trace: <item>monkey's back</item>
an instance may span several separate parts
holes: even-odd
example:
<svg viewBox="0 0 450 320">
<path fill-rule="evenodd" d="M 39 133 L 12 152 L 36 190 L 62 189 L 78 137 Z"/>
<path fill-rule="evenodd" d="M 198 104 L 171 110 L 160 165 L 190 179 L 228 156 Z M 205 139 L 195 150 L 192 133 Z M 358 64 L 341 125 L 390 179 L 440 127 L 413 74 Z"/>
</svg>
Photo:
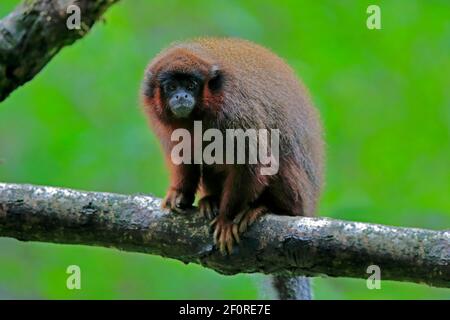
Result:
<svg viewBox="0 0 450 320">
<path fill-rule="evenodd" d="M 183 47 L 194 52 L 211 64 L 218 65 L 232 81 L 228 81 L 225 86 L 229 97 L 240 102 L 244 98 L 249 102 L 253 102 L 271 111 L 276 110 L 283 115 L 285 111 L 308 111 L 310 105 L 308 94 L 302 84 L 298 79 L 292 69 L 279 57 L 267 49 L 249 41 L 233 38 L 201 38 L 178 44 L 174 47 Z"/>
</svg>

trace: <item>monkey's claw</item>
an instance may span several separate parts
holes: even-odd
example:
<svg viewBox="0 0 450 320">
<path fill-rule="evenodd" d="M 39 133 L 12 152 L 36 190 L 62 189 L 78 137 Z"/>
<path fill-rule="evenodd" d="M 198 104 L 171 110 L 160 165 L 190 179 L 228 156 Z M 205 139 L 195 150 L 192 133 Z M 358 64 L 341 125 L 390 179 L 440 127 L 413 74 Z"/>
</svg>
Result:
<svg viewBox="0 0 450 320">
<path fill-rule="evenodd" d="M 218 213 L 219 203 L 217 197 L 210 195 L 206 196 L 205 196 L 201 199 L 200 199 L 198 204 L 200 213 L 201 215 L 202 216 L 210 220 L 211 220 L 216 217 Z"/>
<path fill-rule="evenodd" d="M 225 255 L 232 253 L 233 245 L 240 242 L 240 235 L 244 233 L 258 218 L 268 212 L 268 210 L 264 205 L 259 207 L 253 208 L 244 211 L 236 216 L 234 220 L 232 221 L 225 217 L 218 216 L 211 221 L 210 225 L 214 231 L 213 235 L 215 244 L 219 247 L 220 252 Z"/>
<path fill-rule="evenodd" d="M 257 219 L 269 211 L 268 210 L 265 206 L 259 206 L 261 207 L 252 208 L 237 215 L 233 221 L 237 226 L 238 224 L 238 234 L 241 234 L 245 232 Z"/>
<path fill-rule="evenodd" d="M 224 255 L 231 254 L 233 248 L 234 242 L 239 243 L 238 225 L 234 223 L 230 219 L 219 216 L 213 220 L 210 224 L 214 231 L 213 235 L 215 244 L 217 245 L 220 251 Z"/>
<path fill-rule="evenodd" d="M 180 191 L 171 189 L 167 192 L 166 196 L 162 202 L 161 205 L 162 208 L 172 210 L 179 213 L 183 213 L 188 209 L 192 207 L 193 197 L 190 197 L 186 195 Z"/>
</svg>

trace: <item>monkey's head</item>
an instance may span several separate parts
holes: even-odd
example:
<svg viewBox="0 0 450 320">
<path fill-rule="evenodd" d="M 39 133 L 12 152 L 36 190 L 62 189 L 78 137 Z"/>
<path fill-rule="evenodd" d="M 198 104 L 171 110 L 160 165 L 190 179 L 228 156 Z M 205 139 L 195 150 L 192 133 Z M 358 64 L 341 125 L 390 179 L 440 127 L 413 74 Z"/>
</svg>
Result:
<svg viewBox="0 0 450 320">
<path fill-rule="evenodd" d="M 163 53 L 153 60 L 147 70 L 143 86 L 144 104 L 150 109 L 167 121 L 201 118 L 206 114 L 216 111 L 221 102 L 222 95 L 223 74 L 218 66 L 183 48 L 176 48 Z"/>
</svg>

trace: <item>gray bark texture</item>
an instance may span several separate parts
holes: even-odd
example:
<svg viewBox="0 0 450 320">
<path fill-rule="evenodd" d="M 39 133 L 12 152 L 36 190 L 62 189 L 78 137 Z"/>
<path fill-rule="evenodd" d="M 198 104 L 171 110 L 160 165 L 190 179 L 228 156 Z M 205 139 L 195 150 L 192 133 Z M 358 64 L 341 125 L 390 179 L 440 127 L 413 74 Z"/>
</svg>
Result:
<svg viewBox="0 0 450 320">
<path fill-rule="evenodd" d="M 226 275 L 241 273 L 262 273 L 285 277 L 300 276 L 319 276 L 368 278 L 367 267 L 374 264 L 380 267 L 382 280 L 410 281 L 440 287 L 450 287 L 450 231 L 435 231 L 422 229 L 397 227 L 321 218 L 296 217 L 273 215 L 266 215 L 250 227 L 232 253 L 227 256 L 221 255 L 215 246 L 206 220 L 200 217 L 196 210 L 183 215 L 160 210 L 160 199 L 146 195 L 123 195 L 108 193 L 79 191 L 52 187 L 0 183 L 0 237 L 11 237 L 23 241 L 33 241 L 113 247 L 121 250 L 141 252 L 180 260 L 185 263 L 196 263 Z"/>
<path fill-rule="evenodd" d="M 86 34 L 97 20 L 101 17 L 105 10 L 119 0 L 26 0 L 11 13 L 0 21 L 0 102 L 7 98 L 10 93 L 33 78 L 63 47 L 71 44 Z M 67 13 L 67 8 L 71 5 L 76 5 L 80 8 L 81 28 L 70 30 L 65 23 L 72 12 Z"/>
<path fill-rule="evenodd" d="M 274 290 L 276 299 L 281 300 L 313 300 L 312 293 L 313 291 L 311 285 L 309 277 L 299 276 L 293 277 L 289 276 L 279 275 L 270 276 L 270 285 Z"/>
</svg>

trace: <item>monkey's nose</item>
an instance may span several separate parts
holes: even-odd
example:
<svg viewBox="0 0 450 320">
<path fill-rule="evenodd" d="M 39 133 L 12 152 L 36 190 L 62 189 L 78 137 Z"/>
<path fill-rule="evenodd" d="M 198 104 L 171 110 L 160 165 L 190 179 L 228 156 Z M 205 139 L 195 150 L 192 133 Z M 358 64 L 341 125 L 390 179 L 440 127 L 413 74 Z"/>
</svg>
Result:
<svg viewBox="0 0 450 320">
<path fill-rule="evenodd" d="M 182 95 L 176 95 L 175 98 L 176 100 L 187 99 L 188 99 L 188 95 L 186 94 Z"/>
</svg>

